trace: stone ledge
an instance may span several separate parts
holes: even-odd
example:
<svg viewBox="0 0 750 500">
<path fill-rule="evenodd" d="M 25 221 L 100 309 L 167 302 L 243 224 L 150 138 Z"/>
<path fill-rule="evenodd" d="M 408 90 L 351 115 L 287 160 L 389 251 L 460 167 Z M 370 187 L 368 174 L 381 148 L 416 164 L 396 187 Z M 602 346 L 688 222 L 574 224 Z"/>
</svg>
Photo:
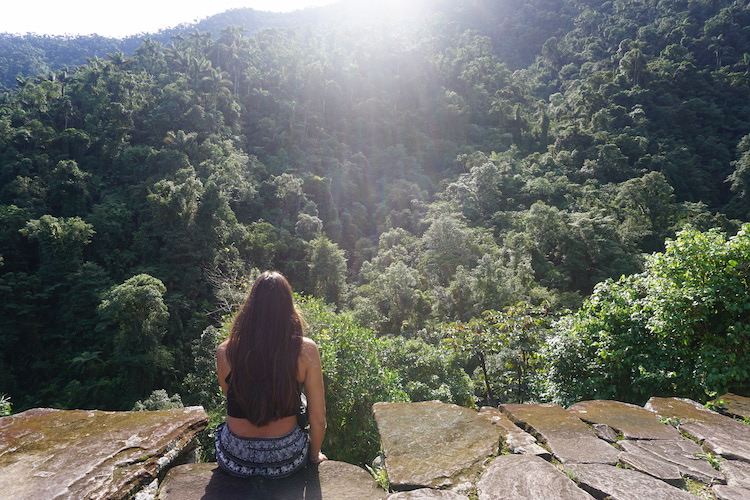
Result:
<svg viewBox="0 0 750 500">
<path fill-rule="evenodd" d="M 484 415 L 470 409 L 438 402 L 421 402 L 417 403 L 376 403 L 373 407 L 373 412 L 378 428 L 384 453 L 389 482 L 393 490 L 408 490 L 426 487 L 440 489 L 451 488 L 456 484 L 474 481 L 484 463 L 491 457 L 498 454 L 501 434 L 499 429 Z"/>
<path fill-rule="evenodd" d="M 457 495 L 448 498 L 476 497 L 480 500 L 517 499 L 564 500 L 606 498 L 610 500 L 671 500 L 697 498 L 684 490 L 687 480 L 696 481 L 704 491 L 720 500 L 746 500 L 750 495 L 750 426 L 710 410 L 692 401 L 675 398 L 652 398 L 645 407 L 611 401 L 583 401 L 567 409 L 551 404 L 501 405 L 500 410 L 484 407 L 480 412 L 438 402 L 406 403 L 377 403 L 373 407 L 385 456 L 385 468 L 393 490 L 415 491 L 397 498 L 444 498 L 446 489 Z M 750 398 L 732 395 L 721 399 L 736 415 L 750 404 Z M 496 456 L 499 437 L 501 449 L 512 454 Z"/>
<path fill-rule="evenodd" d="M 284 479 L 242 478 L 233 477 L 220 470 L 216 463 L 187 464 L 172 468 L 163 481 L 156 496 L 157 500 L 361 500 L 382 500 L 388 493 L 379 487 L 373 478 L 364 470 L 348 463 L 333 461 L 326 461 L 316 465 L 310 465 L 292 476 Z"/>
<path fill-rule="evenodd" d="M 214 463 L 177 465 L 194 445 L 194 435 L 207 426 L 207 416 L 201 407 L 151 412 L 112 412 L 77 410 L 36 409 L 0 419 L 0 490 L 4 499 L 123 499 L 127 498 L 168 500 L 219 499 L 295 500 L 300 499 L 332 500 L 435 499 L 450 500 L 549 499 L 571 500 L 605 496 L 610 500 L 657 499 L 686 499 L 685 479 L 702 482 L 704 491 L 718 500 L 744 500 L 750 497 L 750 426 L 691 401 L 677 398 L 652 398 L 645 408 L 612 401 L 583 401 L 566 410 L 556 405 L 510 405 L 478 411 L 438 402 L 406 403 L 377 403 L 373 408 L 385 454 L 385 467 L 393 489 L 402 491 L 390 495 L 361 467 L 334 461 L 311 465 L 286 480 L 240 479 L 225 475 Z M 728 394 L 722 411 L 740 416 L 750 404 L 750 398 Z M 514 453 L 497 456 L 501 450 Z"/>
<path fill-rule="evenodd" d="M 39 500 L 78 498 L 92 500 L 129 498 L 134 493 L 152 482 L 173 463 L 194 448 L 194 436 L 207 426 L 207 415 L 201 406 L 173 410 L 137 412 L 109 412 L 94 410 L 72 410 L 34 409 L 0 419 L 0 491 L 4 498 Z"/>
</svg>

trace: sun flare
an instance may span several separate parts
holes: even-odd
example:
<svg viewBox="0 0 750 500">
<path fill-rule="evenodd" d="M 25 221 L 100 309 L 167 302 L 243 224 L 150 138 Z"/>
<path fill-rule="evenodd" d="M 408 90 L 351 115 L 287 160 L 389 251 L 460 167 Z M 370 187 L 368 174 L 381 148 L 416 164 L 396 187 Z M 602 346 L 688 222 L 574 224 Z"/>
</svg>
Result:
<svg viewBox="0 0 750 500">
<path fill-rule="evenodd" d="M 433 0 L 411 0 L 407 1 L 401 0 L 344 0 L 341 4 L 343 8 L 350 10 L 362 21 L 394 20 L 415 19 L 425 12 L 427 12 L 428 6 L 432 4 Z"/>
</svg>

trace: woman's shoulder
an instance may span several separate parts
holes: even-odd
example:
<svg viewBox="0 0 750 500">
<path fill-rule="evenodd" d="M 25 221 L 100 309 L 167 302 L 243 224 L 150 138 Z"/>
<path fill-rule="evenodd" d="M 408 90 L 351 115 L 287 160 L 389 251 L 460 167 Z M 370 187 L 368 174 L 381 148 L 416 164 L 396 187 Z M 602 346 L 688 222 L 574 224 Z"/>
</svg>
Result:
<svg viewBox="0 0 750 500">
<path fill-rule="evenodd" d="M 216 349 L 216 358 L 218 359 L 225 360 L 227 355 L 227 350 L 228 340 L 225 340 L 225 341 L 218 345 Z"/>
<path fill-rule="evenodd" d="M 318 347 L 314 340 L 308 337 L 304 336 L 302 338 L 302 348 L 305 349 L 305 348 L 309 349 L 311 348 L 316 350 L 319 348 Z"/>
<path fill-rule="evenodd" d="M 303 337 L 302 343 L 300 351 L 300 360 L 304 363 L 316 362 L 316 364 L 319 363 L 320 356 L 317 344 L 313 340 L 308 337 Z"/>
</svg>

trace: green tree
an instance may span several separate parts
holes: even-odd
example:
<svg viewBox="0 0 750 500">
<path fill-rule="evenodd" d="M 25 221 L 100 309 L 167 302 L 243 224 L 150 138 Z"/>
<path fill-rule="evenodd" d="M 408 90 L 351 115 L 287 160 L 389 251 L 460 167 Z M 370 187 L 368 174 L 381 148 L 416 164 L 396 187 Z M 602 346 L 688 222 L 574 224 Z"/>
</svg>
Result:
<svg viewBox="0 0 750 500">
<path fill-rule="evenodd" d="M 639 178 L 633 178 L 617 186 L 617 193 L 614 201 L 622 221 L 620 231 L 624 240 L 635 243 L 646 252 L 653 252 L 661 249 L 666 238 L 672 236 L 676 217 L 677 207 L 675 201 L 674 190 L 668 183 L 664 175 L 660 172 L 651 172 Z"/>
<path fill-rule="evenodd" d="M 486 246 L 491 245 L 491 239 L 480 230 L 469 228 L 463 218 L 452 213 L 450 214 L 441 214 L 434 219 L 422 237 L 424 252 L 421 257 L 420 268 L 424 269 L 429 280 L 437 285 L 443 286 L 447 285 L 459 266 L 468 267 L 474 267 Z"/>
<path fill-rule="evenodd" d="M 353 300 L 354 311 L 355 316 L 361 322 L 368 325 L 380 334 L 397 334 L 417 331 L 422 326 L 429 305 L 424 292 L 419 272 L 402 262 L 398 261 L 384 269 L 371 281 L 358 289 L 359 296 Z"/>
<path fill-rule="evenodd" d="M 735 236 L 729 237 L 715 229 L 705 232 L 686 230 L 679 233 L 675 241 L 668 241 L 665 252 L 648 256 L 645 273 L 601 283 L 579 312 L 560 321 L 546 355 L 550 368 L 547 381 L 551 398 L 567 403 L 582 399 L 609 398 L 642 404 L 650 396 L 684 396 L 703 401 L 725 391 L 746 392 L 750 389 L 750 354 L 748 350 L 750 305 L 746 299 L 750 261 L 750 227 L 746 224 Z"/>
<path fill-rule="evenodd" d="M 331 304 L 341 305 L 347 296 L 347 270 L 345 253 L 334 243 L 324 236 L 320 236 L 309 242 L 308 258 L 311 287 L 314 295 Z"/>
<path fill-rule="evenodd" d="M 224 396 L 219 385 L 216 373 L 215 353 L 218 346 L 226 335 L 226 330 L 220 330 L 213 326 L 209 326 L 202 332 L 201 336 L 193 341 L 191 347 L 193 362 L 192 370 L 186 375 L 182 385 L 182 393 L 187 404 L 203 406 L 210 415 L 223 411 Z"/>
<path fill-rule="evenodd" d="M 91 225 L 78 217 L 66 218 L 57 218 L 50 215 L 43 215 L 42 217 L 28 221 L 25 228 L 20 230 L 23 235 L 34 241 L 38 242 L 40 255 L 40 276 L 52 283 L 56 282 L 59 278 L 67 272 L 74 272 L 82 264 L 84 246 L 90 243 L 94 231 Z"/>
<path fill-rule="evenodd" d="M 157 380 L 157 374 L 170 370 L 172 356 L 161 341 L 165 334 L 169 312 L 164 300 L 165 286 L 160 280 L 146 274 L 135 275 L 106 293 L 98 308 L 100 322 L 97 327 L 97 331 L 113 336 L 111 365 L 116 377 L 116 387 L 124 392 L 119 395 L 120 404 L 126 404 L 130 407 L 135 399 L 149 394 Z"/>
<path fill-rule="evenodd" d="M 731 184 L 732 191 L 736 192 L 736 198 L 730 208 L 738 217 L 747 218 L 750 214 L 750 133 L 742 138 L 737 147 L 737 158 L 732 164 L 734 169 L 727 179 Z"/>
<path fill-rule="evenodd" d="M 69 217 L 85 213 L 87 208 L 89 193 L 89 179 L 91 175 L 80 170 L 75 160 L 65 160 L 59 162 L 50 174 L 47 200 L 54 213 Z"/>
<path fill-rule="evenodd" d="M 443 344 L 434 345 L 417 338 L 408 339 L 402 336 L 384 337 L 384 364 L 386 368 L 399 374 L 403 388 L 412 402 L 437 400 L 470 408 L 475 406 L 472 381 L 464 369 L 464 359 L 456 350 Z"/>
<path fill-rule="evenodd" d="M 537 399 L 543 366 L 539 351 L 545 342 L 552 317 L 546 307 L 536 307 L 528 304 L 520 303 L 501 311 L 485 311 L 480 318 L 475 318 L 468 322 L 460 322 L 440 325 L 438 329 L 445 345 L 465 354 L 477 361 L 479 372 L 475 379 L 483 385 L 483 402 L 493 406 L 501 402 L 513 402 L 522 403 Z M 490 362 L 491 358 L 495 366 L 493 371 Z"/>
</svg>

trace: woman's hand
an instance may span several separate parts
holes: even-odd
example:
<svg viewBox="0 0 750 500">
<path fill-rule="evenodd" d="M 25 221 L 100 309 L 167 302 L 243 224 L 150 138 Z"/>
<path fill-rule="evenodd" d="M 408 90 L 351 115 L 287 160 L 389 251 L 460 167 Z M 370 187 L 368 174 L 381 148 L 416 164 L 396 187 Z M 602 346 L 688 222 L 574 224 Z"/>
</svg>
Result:
<svg viewBox="0 0 750 500">
<path fill-rule="evenodd" d="M 319 452 L 316 457 L 310 457 L 310 462 L 315 464 L 328 460 L 327 456 L 321 452 Z"/>
</svg>

